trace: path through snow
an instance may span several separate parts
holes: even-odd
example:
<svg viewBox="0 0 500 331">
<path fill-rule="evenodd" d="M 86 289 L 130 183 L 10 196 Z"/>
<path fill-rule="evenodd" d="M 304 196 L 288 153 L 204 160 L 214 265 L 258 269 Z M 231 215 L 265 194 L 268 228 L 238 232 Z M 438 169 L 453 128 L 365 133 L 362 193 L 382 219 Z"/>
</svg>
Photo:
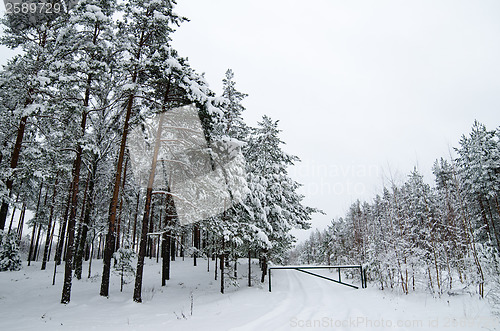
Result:
<svg viewBox="0 0 500 331">
<path fill-rule="evenodd" d="M 247 267 L 242 259 L 240 269 L 241 289 L 229 288 L 224 295 L 219 293 L 219 282 L 213 280 L 213 271 L 206 272 L 206 261 L 193 268 L 191 259 L 172 262 L 172 275 L 167 287 L 160 287 L 160 265 L 147 258 L 146 262 L 142 305 L 132 302 L 133 281 L 126 285 L 123 292 L 119 292 L 119 279 L 118 275 L 112 275 L 109 300 L 98 295 L 102 266 L 101 261 L 94 261 L 93 277 L 73 281 L 71 304 L 65 305 L 59 304 L 64 267 L 59 269 L 56 286 L 51 286 L 53 263 L 49 264 L 48 270 L 40 271 L 38 262 L 17 272 L 0 272 L 0 330 L 148 330 L 188 331 L 203 330 L 265 331 L 286 330 L 479 330 L 499 330 L 500 323 L 492 314 L 486 301 L 467 295 L 447 296 L 437 299 L 427 294 L 402 295 L 388 291 L 380 291 L 372 287 L 357 290 L 292 270 L 273 270 L 273 292 L 268 293 L 267 284 L 247 288 L 245 279 Z M 330 274 L 326 269 L 319 272 L 335 277 L 336 273 Z M 193 310 L 191 316 L 191 292 L 193 300 Z M 258 265 L 253 265 L 254 272 L 258 271 Z"/>
</svg>

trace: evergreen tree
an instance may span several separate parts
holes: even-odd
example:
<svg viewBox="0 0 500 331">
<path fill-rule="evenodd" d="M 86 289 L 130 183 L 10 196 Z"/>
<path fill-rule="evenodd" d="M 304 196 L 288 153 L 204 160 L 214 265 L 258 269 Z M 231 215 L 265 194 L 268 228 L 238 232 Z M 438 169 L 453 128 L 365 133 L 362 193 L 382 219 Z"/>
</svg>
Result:
<svg viewBox="0 0 500 331">
<path fill-rule="evenodd" d="M 126 284 L 126 278 L 130 276 L 135 276 L 135 270 L 132 265 L 133 259 L 136 255 L 134 250 L 127 246 L 119 248 L 113 255 L 115 260 L 114 269 L 117 274 L 120 275 L 120 291 L 123 292 L 123 285 Z"/>
<path fill-rule="evenodd" d="M 21 260 L 16 236 L 13 233 L 9 234 L 0 229 L 0 271 L 16 271 L 21 269 Z"/>
</svg>

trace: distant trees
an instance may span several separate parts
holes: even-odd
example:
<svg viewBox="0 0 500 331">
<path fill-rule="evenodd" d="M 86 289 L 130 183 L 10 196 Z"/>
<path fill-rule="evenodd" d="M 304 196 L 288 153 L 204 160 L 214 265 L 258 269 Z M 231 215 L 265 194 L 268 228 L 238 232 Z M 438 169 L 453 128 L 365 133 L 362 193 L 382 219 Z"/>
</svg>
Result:
<svg viewBox="0 0 500 331">
<path fill-rule="evenodd" d="M 435 176 L 435 187 L 424 183 L 422 176 L 415 170 L 409 175 L 405 183 L 383 188 L 383 195 L 377 195 L 371 203 L 354 202 L 344 219 L 334 220 L 324 232 L 316 232 L 291 255 L 301 263 L 349 263 L 364 264 L 368 271 L 368 277 L 379 284 L 380 288 L 400 288 L 405 294 L 420 288 L 439 294 L 449 290 L 458 282 L 465 287 L 474 287 L 482 298 L 485 294 L 485 284 L 488 280 L 494 283 L 499 271 L 497 263 L 500 211 L 498 203 L 500 191 L 500 129 L 490 131 L 476 121 L 469 136 L 463 136 L 457 149 L 457 158 L 451 162 L 443 159 L 437 160 L 432 169 Z"/>
</svg>

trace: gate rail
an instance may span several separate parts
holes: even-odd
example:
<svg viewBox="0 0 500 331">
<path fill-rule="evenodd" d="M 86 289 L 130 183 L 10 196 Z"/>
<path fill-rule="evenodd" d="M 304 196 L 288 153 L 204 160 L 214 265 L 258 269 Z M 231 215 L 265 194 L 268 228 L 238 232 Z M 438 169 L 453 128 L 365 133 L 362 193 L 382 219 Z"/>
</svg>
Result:
<svg viewBox="0 0 500 331">
<path fill-rule="evenodd" d="M 341 269 L 358 269 L 360 273 L 361 279 L 361 288 L 367 288 L 366 274 L 366 270 L 360 265 L 336 265 L 334 266 L 274 266 L 268 268 L 269 284 L 269 292 L 271 292 L 271 272 L 273 269 L 278 270 L 295 270 L 301 272 L 324 279 L 340 284 L 357 289 L 360 287 L 351 284 L 342 282 L 341 275 Z M 338 269 L 338 279 L 329 278 L 325 276 L 313 273 L 304 269 Z"/>
</svg>

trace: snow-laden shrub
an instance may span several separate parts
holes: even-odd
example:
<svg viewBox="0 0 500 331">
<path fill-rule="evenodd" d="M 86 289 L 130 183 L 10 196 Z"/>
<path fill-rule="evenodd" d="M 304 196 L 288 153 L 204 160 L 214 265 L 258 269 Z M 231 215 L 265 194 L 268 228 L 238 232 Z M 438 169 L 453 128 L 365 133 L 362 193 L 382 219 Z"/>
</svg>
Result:
<svg viewBox="0 0 500 331">
<path fill-rule="evenodd" d="M 119 290 L 123 291 L 123 285 L 127 283 L 127 278 L 135 275 L 135 270 L 133 266 L 133 260 L 136 254 L 133 249 L 128 247 L 123 247 L 118 249 L 113 255 L 114 259 L 115 259 L 114 270 L 120 277 L 121 281 L 120 282 L 121 285 Z"/>
<path fill-rule="evenodd" d="M 1 230 L 0 231 L 0 271 L 16 271 L 21 269 L 22 264 L 19 252 L 19 248 L 17 243 L 16 234 L 9 234 Z"/>
</svg>

